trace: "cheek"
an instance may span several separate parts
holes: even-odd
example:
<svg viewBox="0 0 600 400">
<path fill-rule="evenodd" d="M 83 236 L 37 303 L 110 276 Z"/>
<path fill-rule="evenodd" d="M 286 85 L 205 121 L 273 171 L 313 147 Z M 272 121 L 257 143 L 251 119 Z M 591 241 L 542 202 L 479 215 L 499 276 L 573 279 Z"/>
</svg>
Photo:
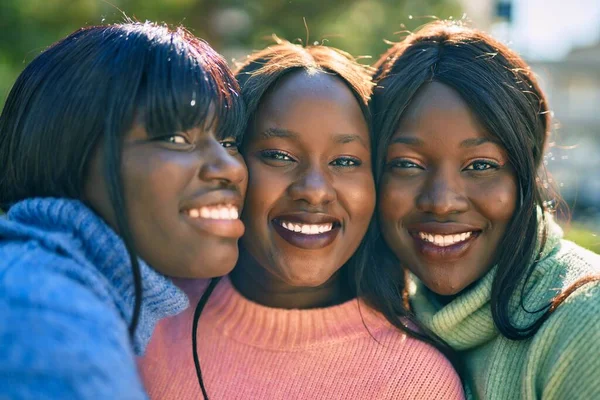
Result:
<svg viewBox="0 0 600 400">
<path fill-rule="evenodd" d="M 414 203 L 414 197 L 410 185 L 401 183 L 389 176 L 384 176 L 379 190 L 379 217 L 382 222 L 382 226 L 386 224 L 391 224 L 395 225 L 406 215 L 410 212 Z"/>
<path fill-rule="evenodd" d="M 235 157 L 243 166 L 246 171 L 246 173 L 245 177 L 238 187 L 239 187 L 240 193 L 244 198 L 245 198 L 247 191 L 249 182 L 248 171 L 247 166 L 243 157 L 238 153 Z"/>
<path fill-rule="evenodd" d="M 193 180 L 197 172 L 197 156 L 195 164 L 194 158 L 187 155 L 171 156 L 145 152 L 128 155 L 123 166 L 123 179 L 127 196 L 127 204 L 132 213 L 139 213 L 149 209 L 156 210 L 156 215 L 160 215 L 162 210 L 171 210 L 179 207 L 179 201 L 186 196 L 186 188 Z M 147 214 L 142 219 L 150 219 Z"/>
<path fill-rule="evenodd" d="M 516 209 L 517 193 L 517 186 L 514 178 L 510 176 L 505 176 L 500 179 L 471 189 L 472 196 L 472 200 L 477 206 L 481 213 L 493 223 L 507 223 L 512 217 Z"/>
<path fill-rule="evenodd" d="M 355 174 L 344 177 L 344 181 L 340 182 L 340 184 L 336 185 L 336 190 L 341 201 L 348 205 L 348 210 L 351 218 L 365 219 L 367 226 L 372 217 L 375 207 L 376 201 L 374 180 L 372 174 L 366 173 L 359 176 Z"/>
<path fill-rule="evenodd" d="M 285 195 L 286 181 L 281 172 L 273 171 L 273 168 L 268 167 L 263 164 L 256 161 L 247 161 L 249 173 L 249 177 L 243 216 L 244 223 L 251 225 L 253 222 L 262 223 L 265 219 L 269 211 L 280 198 Z"/>
</svg>

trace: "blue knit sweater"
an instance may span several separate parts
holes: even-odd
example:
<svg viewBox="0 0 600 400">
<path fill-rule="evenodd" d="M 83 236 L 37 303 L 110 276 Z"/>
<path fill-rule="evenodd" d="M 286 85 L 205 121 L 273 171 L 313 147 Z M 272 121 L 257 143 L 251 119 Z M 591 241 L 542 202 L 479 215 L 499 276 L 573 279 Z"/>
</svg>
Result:
<svg viewBox="0 0 600 400">
<path fill-rule="evenodd" d="M 142 354 L 158 320 L 179 313 L 188 306 L 187 297 L 170 280 L 156 272 L 140 260 L 143 285 L 142 311 L 133 344 L 127 332 L 134 305 L 134 286 L 129 258 L 122 241 L 97 215 L 79 201 L 63 199 L 37 198 L 19 202 L 10 209 L 8 215 L 0 218 L 0 399 L 145 399 L 146 395 L 138 377 L 134 355 Z"/>
</svg>

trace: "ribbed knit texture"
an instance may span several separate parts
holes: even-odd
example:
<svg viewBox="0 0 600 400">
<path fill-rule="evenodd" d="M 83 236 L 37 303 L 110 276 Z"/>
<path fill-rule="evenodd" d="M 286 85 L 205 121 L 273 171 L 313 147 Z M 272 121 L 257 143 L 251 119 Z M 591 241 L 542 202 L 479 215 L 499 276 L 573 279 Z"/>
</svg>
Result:
<svg viewBox="0 0 600 400">
<path fill-rule="evenodd" d="M 436 350 L 427 344 L 408 337 L 389 324 L 379 315 L 355 299 L 337 306 L 307 310 L 290 310 L 265 307 L 247 300 L 236 291 L 228 278 L 223 278 L 211 296 L 200 319 L 198 335 L 198 352 L 210 400 L 257 399 L 456 399 L 463 398 L 461 383 L 450 363 Z M 181 314 L 164 320 L 158 325 L 144 358 L 138 360 L 142 377 L 151 399 L 197 400 L 202 398 L 193 362 L 191 335 L 194 306 Z M 194 305 L 206 286 L 206 282 L 187 281 L 181 284 Z"/>
<path fill-rule="evenodd" d="M 140 260 L 143 285 L 142 311 L 133 345 L 127 330 L 134 306 L 134 287 L 130 261 L 123 242 L 96 214 L 76 200 L 39 198 L 22 201 L 13 206 L 6 217 L 0 217 L 0 399 L 133 399 L 146 398 L 137 373 L 134 354 L 142 354 L 158 319 L 183 311 L 188 304 L 186 295 L 168 279 L 156 272 Z"/>
<path fill-rule="evenodd" d="M 413 277 L 415 284 L 410 300 L 419 319 L 434 332 L 460 352 L 466 362 L 465 376 L 467 397 L 475 399 L 600 399 L 600 282 L 588 283 L 573 293 L 558 308 L 531 339 L 519 341 L 508 340 L 496 330 L 492 317 L 490 303 L 492 283 L 497 269 L 493 269 L 470 290 L 443 307 L 436 303 L 424 286 Z M 519 306 L 520 292 L 511 301 L 511 320 L 519 327 L 527 327 L 540 316 L 542 312 L 532 313 L 547 304 L 558 293 L 583 276 L 600 274 L 600 256 L 562 239 L 562 230 L 549 218 L 550 223 L 549 236 L 541 258 L 523 292 L 523 301 L 528 313 Z"/>
</svg>

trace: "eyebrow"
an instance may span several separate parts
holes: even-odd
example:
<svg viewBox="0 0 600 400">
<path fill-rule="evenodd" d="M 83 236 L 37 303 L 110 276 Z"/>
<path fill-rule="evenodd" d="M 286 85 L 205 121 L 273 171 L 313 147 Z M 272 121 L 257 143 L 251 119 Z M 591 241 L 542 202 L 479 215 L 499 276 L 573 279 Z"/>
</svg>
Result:
<svg viewBox="0 0 600 400">
<path fill-rule="evenodd" d="M 479 146 L 487 143 L 491 143 L 497 145 L 501 144 L 500 143 L 499 141 L 484 137 L 482 138 L 477 138 L 467 139 L 461 142 L 460 147 L 463 148 L 470 148 Z"/>
<path fill-rule="evenodd" d="M 262 132 L 261 133 L 260 135 L 262 139 L 277 138 L 297 138 L 298 134 L 295 132 L 286 129 L 280 128 L 275 128 L 271 127 L 273 128 L 268 128 Z"/>
<path fill-rule="evenodd" d="M 397 136 L 391 140 L 390 144 L 404 144 L 408 145 L 417 146 L 419 147 L 424 145 L 424 142 L 420 139 L 413 137 L 407 137 Z"/>
<path fill-rule="evenodd" d="M 271 127 L 263 131 L 260 135 L 262 139 L 279 138 L 285 138 L 298 139 L 299 134 L 293 131 L 287 129 Z M 338 144 L 345 144 L 350 143 L 356 141 L 360 142 L 362 145 L 368 148 L 369 146 L 361 136 L 357 134 L 337 134 L 333 139 L 334 142 Z"/>
<path fill-rule="evenodd" d="M 334 142 L 340 144 L 345 144 L 357 141 L 364 146 L 368 148 L 369 146 L 361 136 L 357 134 L 338 134 L 333 140 Z"/>
<path fill-rule="evenodd" d="M 475 138 L 467 139 L 461 142 L 460 145 L 461 148 L 470 148 L 479 146 L 488 143 L 498 145 L 501 143 L 496 140 L 484 137 L 485 138 Z M 424 145 L 424 142 L 420 139 L 412 137 L 400 137 L 402 136 L 393 138 L 390 144 L 404 144 L 419 147 Z"/>
</svg>

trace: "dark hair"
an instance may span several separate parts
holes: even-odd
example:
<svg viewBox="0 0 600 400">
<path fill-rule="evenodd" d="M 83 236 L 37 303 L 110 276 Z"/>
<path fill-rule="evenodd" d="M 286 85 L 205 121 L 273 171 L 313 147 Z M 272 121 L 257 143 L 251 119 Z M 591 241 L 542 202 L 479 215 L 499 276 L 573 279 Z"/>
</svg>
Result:
<svg viewBox="0 0 600 400">
<path fill-rule="evenodd" d="M 264 96 L 284 77 L 294 72 L 303 71 L 312 74 L 320 72 L 330 74 L 342 80 L 355 96 L 370 130 L 371 130 L 371 118 L 368 103 L 372 92 L 371 71 L 370 67 L 359 64 L 350 54 L 335 48 L 321 45 L 303 47 L 275 37 L 276 43 L 248 57 L 236 70 L 235 74 L 241 88 L 241 92 L 247 108 L 249 119 L 253 119 Z M 248 125 L 247 129 L 253 129 L 252 123 Z"/>
<path fill-rule="evenodd" d="M 132 266 L 135 285 L 135 304 L 129 333 L 135 332 L 141 305 L 142 285 L 137 257 L 126 211 L 123 184 L 120 169 L 123 136 L 137 123 L 143 125 L 151 137 L 215 123 L 219 136 L 241 136 L 246 114 L 238 94 L 238 86 L 225 61 L 207 44 L 182 28 L 172 30 L 165 26 L 148 23 L 129 23 L 82 28 L 48 48 L 31 62 L 19 76 L 8 97 L 0 118 L 0 207 L 6 210 L 17 201 L 34 197 L 63 197 L 83 200 L 83 190 L 91 156 L 98 145 L 104 145 L 104 173 L 111 203 L 115 213 L 118 231 L 126 246 Z"/>
<path fill-rule="evenodd" d="M 390 48 L 376 64 L 377 71 L 374 78 L 377 85 L 372 99 L 377 155 L 376 177 L 379 181 L 383 173 L 386 149 L 405 111 L 421 87 L 430 82 L 438 82 L 450 87 L 460 95 L 485 129 L 499 140 L 508 153 L 509 160 L 515 171 L 518 190 L 517 208 L 496 251 L 493 264 L 498 266 L 492 287 L 491 304 L 493 319 L 498 330 L 507 338 L 517 340 L 531 337 L 550 314 L 552 303 L 538 310 L 526 310 L 521 296 L 521 307 L 529 313 L 545 311 L 544 315 L 530 326 L 520 327 L 513 324 L 509 314 L 509 300 L 529 279 L 545 245 L 548 230 L 543 214 L 538 222 L 538 209 L 546 211 L 548 206 L 538 173 L 543 168 L 542 160 L 550 129 L 550 114 L 547 101 L 528 65 L 511 49 L 482 32 L 454 23 L 439 21 L 427 25 L 416 34 L 412 34 Z M 377 244 L 379 260 L 377 265 L 383 270 L 398 269 L 398 260 L 381 238 Z M 382 297 L 388 301 L 402 301 L 389 287 L 382 289 L 374 286 L 370 288 L 374 297 Z M 365 271 L 368 275 L 379 271 Z"/>
</svg>

